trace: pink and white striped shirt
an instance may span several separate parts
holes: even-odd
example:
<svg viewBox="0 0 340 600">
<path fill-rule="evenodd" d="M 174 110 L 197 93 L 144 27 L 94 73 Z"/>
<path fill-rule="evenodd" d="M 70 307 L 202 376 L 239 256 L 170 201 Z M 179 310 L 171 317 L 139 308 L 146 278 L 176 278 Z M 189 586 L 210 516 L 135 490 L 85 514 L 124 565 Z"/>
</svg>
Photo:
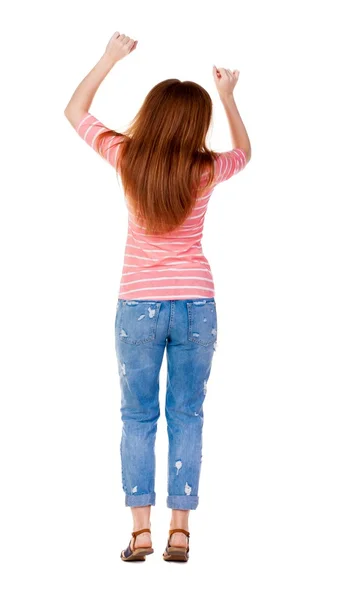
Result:
<svg viewBox="0 0 340 600">
<path fill-rule="evenodd" d="M 124 255 L 124 260 L 118 297 L 122 299 L 142 299 L 163 300 L 214 297 L 215 293 L 214 283 L 210 265 L 203 253 L 201 241 L 203 233 L 205 215 L 210 197 L 216 185 L 228 179 L 243 169 L 247 163 L 246 155 L 243 149 L 236 149 L 221 153 L 215 163 L 215 176 L 211 187 L 197 197 L 195 207 L 182 226 L 169 233 L 161 235 L 145 235 L 143 228 L 135 223 L 133 216 L 128 209 L 128 229 Z M 94 142 L 98 134 L 110 130 L 90 113 L 86 111 L 76 128 L 77 133 L 94 149 Z M 117 156 L 122 136 L 106 136 L 100 148 L 105 158 L 117 171 Z"/>
</svg>

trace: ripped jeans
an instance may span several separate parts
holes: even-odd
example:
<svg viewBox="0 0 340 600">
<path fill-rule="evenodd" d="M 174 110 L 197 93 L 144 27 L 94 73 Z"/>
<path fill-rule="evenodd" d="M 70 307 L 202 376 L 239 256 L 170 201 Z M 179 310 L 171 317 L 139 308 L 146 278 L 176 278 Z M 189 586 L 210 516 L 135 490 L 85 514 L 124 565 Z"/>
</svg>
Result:
<svg viewBox="0 0 340 600">
<path fill-rule="evenodd" d="M 174 509 L 196 509 L 198 504 L 198 493 L 202 453 L 203 404 L 217 340 L 217 318 L 215 298 L 203 298 L 179 300 L 130 300 L 118 298 L 115 321 L 115 343 L 121 392 L 121 403 L 122 433 L 120 445 L 122 484 L 125 495 L 125 505 L 131 507 L 155 505 L 155 442 L 158 419 L 160 415 L 159 398 L 159 375 L 165 348 L 167 349 L 167 381 L 165 407 L 168 437 L 168 454 L 167 507 Z"/>
</svg>

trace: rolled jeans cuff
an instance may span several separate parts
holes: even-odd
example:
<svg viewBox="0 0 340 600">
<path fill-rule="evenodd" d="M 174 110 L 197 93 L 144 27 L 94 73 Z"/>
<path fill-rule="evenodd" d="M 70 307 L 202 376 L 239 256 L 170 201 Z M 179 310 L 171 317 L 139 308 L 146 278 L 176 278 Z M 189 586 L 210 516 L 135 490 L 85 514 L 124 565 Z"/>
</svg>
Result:
<svg viewBox="0 0 340 600">
<path fill-rule="evenodd" d="M 153 493 L 143 494 L 126 494 L 125 497 L 125 506 L 134 507 L 140 506 L 155 505 L 156 496 L 154 491 Z"/>
<path fill-rule="evenodd" d="M 167 497 L 167 507 L 173 509 L 192 510 L 197 508 L 199 499 L 198 496 L 184 495 L 172 495 Z"/>
</svg>

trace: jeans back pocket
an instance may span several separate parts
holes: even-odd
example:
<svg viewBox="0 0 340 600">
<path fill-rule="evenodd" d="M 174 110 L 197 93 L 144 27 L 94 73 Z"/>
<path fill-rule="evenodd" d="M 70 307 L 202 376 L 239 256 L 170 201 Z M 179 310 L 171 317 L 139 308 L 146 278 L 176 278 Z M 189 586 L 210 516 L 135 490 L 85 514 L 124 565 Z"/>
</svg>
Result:
<svg viewBox="0 0 340 600">
<path fill-rule="evenodd" d="M 161 301 L 123 300 L 119 307 L 117 318 L 119 339 L 124 343 L 137 344 L 141 344 L 152 341 L 156 338 L 156 331 L 159 313 L 161 305 Z"/>
<path fill-rule="evenodd" d="M 215 300 L 198 301 L 198 300 L 187 302 L 188 322 L 188 340 L 201 345 L 207 346 L 217 341 L 217 319 L 216 304 Z"/>
</svg>

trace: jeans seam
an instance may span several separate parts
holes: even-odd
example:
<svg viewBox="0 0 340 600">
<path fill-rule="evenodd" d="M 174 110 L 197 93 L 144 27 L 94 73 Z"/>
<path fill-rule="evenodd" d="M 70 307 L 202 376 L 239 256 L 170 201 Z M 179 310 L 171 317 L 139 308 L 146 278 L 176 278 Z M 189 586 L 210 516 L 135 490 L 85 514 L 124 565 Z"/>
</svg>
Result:
<svg viewBox="0 0 340 600">
<path fill-rule="evenodd" d="M 171 328 L 173 322 L 173 318 L 175 310 L 175 302 L 174 300 L 170 300 L 170 313 L 169 324 L 166 337 L 168 338 Z"/>
</svg>

